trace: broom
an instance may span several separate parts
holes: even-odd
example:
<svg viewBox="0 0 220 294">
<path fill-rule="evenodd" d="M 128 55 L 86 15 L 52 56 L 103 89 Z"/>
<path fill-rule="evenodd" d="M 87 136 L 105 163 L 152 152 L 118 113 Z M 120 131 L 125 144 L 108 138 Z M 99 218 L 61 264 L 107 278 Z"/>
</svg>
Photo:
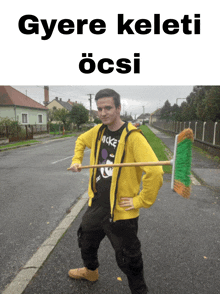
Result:
<svg viewBox="0 0 220 294">
<path fill-rule="evenodd" d="M 191 172 L 192 152 L 192 144 L 194 139 L 193 136 L 193 131 L 189 128 L 184 130 L 179 134 L 175 136 L 174 153 L 174 155 L 172 161 L 172 170 L 171 185 L 171 189 L 173 190 L 185 198 L 189 198 L 190 197 L 191 187 L 190 189 L 191 181 L 190 176 Z"/>
<path fill-rule="evenodd" d="M 155 166 L 172 165 L 171 188 L 173 190 L 177 193 L 185 198 L 190 198 L 190 187 L 191 181 L 190 176 L 191 170 L 192 154 L 193 132 L 190 128 L 184 129 L 181 133 L 175 136 L 174 153 L 173 159 L 169 161 L 147 162 L 124 163 L 114 164 L 104 164 L 81 166 L 80 169 L 96 168 L 107 167 L 123 167 L 144 166 Z M 70 171 L 70 168 L 66 169 Z"/>
</svg>

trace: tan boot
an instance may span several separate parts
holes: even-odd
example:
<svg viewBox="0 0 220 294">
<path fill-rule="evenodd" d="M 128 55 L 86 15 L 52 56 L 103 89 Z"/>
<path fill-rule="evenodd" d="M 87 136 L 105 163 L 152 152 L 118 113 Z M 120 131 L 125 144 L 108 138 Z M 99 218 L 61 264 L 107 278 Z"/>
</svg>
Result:
<svg viewBox="0 0 220 294">
<path fill-rule="evenodd" d="M 94 270 L 95 271 L 90 270 L 85 267 L 84 268 L 72 269 L 68 272 L 69 277 L 76 279 L 85 279 L 93 282 L 98 280 L 99 276 L 98 271 L 98 269 Z"/>
</svg>

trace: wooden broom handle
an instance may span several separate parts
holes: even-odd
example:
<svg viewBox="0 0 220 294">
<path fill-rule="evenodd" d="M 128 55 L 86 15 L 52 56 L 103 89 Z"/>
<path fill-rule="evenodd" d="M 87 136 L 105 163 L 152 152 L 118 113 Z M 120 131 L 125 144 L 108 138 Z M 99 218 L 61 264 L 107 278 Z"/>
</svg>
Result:
<svg viewBox="0 0 220 294">
<path fill-rule="evenodd" d="M 93 165 L 81 166 L 80 169 L 96 168 L 107 167 L 125 167 L 142 166 L 157 166 L 168 165 L 172 165 L 171 162 L 172 161 L 159 161 L 157 162 L 141 162 L 129 163 L 111 164 L 103 164 Z M 67 170 L 70 170 L 70 168 L 67 168 Z"/>
</svg>

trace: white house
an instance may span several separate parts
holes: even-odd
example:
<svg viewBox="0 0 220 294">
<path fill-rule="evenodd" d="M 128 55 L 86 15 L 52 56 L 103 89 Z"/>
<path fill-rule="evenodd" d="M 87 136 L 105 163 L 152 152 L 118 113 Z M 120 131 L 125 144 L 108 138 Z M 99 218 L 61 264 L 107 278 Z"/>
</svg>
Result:
<svg viewBox="0 0 220 294">
<path fill-rule="evenodd" d="M 146 114 L 141 114 L 137 119 L 138 122 L 149 121 L 150 119 L 150 114 L 148 113 L 144 113 Z"/>
<path fill-rule="evenodd" d="M 10 86 L 0 86 L 0 118 L 8 118 L 17 121 L 22 125 L 47 125 L 47 115 L 48 109 L 44 106 L 27 96 Z"/>
</svg>

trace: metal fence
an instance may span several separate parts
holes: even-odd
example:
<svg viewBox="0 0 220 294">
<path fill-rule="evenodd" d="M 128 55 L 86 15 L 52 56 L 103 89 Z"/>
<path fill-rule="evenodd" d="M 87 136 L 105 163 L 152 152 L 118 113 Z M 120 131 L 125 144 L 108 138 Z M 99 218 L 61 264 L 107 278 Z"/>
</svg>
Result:
<svg viewBox="0 0 220 294">
<path fill-rule="evenodd" d="M 220 147 L 220 123 L 211 121 L 204 122 L 202 121 L 190 121 L 184 122 L 172 121 L 158 120 L 154 122 L 151 124 L 162 129 L 178 133 L 185 129 L 186 128 L 190 128 L 192 129 L 194 134 L 194 138 L 211 144 L 214 145 L 219 145 Z"/>
</svg>

